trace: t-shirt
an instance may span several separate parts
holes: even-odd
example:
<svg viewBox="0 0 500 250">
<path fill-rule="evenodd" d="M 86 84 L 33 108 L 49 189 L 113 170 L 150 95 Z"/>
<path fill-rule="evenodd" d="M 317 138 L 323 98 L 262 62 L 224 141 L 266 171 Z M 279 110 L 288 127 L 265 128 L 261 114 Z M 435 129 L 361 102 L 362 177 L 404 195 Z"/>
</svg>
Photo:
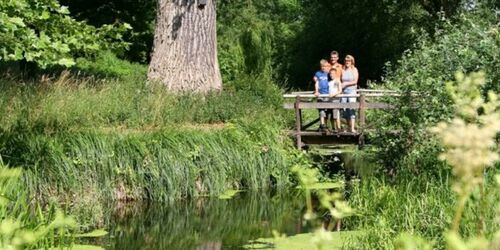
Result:
<svg viewBox="0 0 500 250">
<path fill-rule="evenodd" d="M 340 83 L 340 82 L 333 80 L 328 82 L 329 86 L 329 94 L 341 94 L 338 91 L 338 90 Z"/>
<path fill-rule="evenodd" d="M 342 73 L 342 82 L 350 82 L 354 81 L 354 70 L 351 68 L 346 68 L 348 69 L 344 69 Z M 354 86 L 344 87 L 344 92 L 347 93 L 354 93 L 351 91 L 356 91 L 357 87 L 355 84 Z"/>
<path fill-rule="evenodd" d="M 331 68 L 336 68 L 336 78 L 339 78 L 340 80 L 342 73 L 343 65 L 339 63 L 336 64 L 331 66 L 333 67 Z"/>
<path fill-rule="evenodd" d="M 323 71 L 317 71 L 315 75 L 315 76 L 318 80 L 319 89 L 318 87 L 318 89 L 320 94 L 329 94 L 328 75 L 328 73 Z"/>
</svg>

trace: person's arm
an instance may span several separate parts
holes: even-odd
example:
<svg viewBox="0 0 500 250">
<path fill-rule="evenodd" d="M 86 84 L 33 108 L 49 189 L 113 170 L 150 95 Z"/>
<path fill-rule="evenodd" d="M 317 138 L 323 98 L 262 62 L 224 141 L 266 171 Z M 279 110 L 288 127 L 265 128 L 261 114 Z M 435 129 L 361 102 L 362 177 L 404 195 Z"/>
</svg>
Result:
<svg viewBox="0 0 500 250">
<path fill-rule="evenodd" d="M 314 95 L 318 96 L 319 94 L 319 82 L 317 77 L 315 76 L 314 75 L 313 79 L 315 82 L 315 90 Z"/>
<path fill-rule="evenodd" d="M 354 81 L 351 83 L 353 83 L 352 85 L 357 87 L 357 86 L 359 75 L 357 68 L 354 67 L 353 70 L 354 77 Z"/>
<path fill-rule="evenodd" d="M 342 87 L 343 89 L 342 84 L 340 80 L 336 82 L 338 83 L 337 86 L 337 92 L 338 94 L 342 93 Z"/>
</svg>

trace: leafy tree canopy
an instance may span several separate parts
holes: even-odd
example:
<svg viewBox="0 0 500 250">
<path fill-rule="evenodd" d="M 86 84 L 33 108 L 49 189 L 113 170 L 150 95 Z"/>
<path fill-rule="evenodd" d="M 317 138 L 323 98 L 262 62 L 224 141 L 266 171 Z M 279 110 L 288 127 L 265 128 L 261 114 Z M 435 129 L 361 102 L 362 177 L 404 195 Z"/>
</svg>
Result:
<svg viewBox="0 0 500 250">
<path fill-rule="evenodd" d="M 44 68 L 50 65 L 62 65 L 68 67 L 74 65 L 74 56 L 86 56 L 94 54 L 99 51 L 108 49 L 115 50 L 124 49 L 129 45 L 122 40 L 122 34 L 131 26 L 123 24 L 104 25 L 98 28 L 76 20 L 69 16 L 68 8 L 59 4 L 57 0 L 5 0 L 0 2 L 0 61 L 24 61 L 37 63 L 40 67 Z"/>
</svg>

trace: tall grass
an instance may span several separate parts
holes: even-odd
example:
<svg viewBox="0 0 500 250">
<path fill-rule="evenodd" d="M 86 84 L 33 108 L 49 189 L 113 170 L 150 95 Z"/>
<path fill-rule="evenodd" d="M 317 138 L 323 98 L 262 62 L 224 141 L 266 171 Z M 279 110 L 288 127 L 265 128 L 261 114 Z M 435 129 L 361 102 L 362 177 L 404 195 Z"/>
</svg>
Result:
<svg viewBox="0 0 500 250">
<path fill-rule="evenodd" d="M 149 199 L 163 201 L 202 195 L 216 195 L 228 189 L 242 188 L 257 189 L 285 185 L 288 181 L 288 168 L 290 159 L 286 149 L 291 145 L 282 130 L 284 120 L 279 106 L 281 102 L 280 91 L 266 77 L 254 79 L 242 77 L 237 81 L 228 84 L 225 91 L 204 96 L 191 93 L 176 95 L 167 92 L 163 87 L 146 82 L 144 75 L 120 75 L 116 78 L 81 77 L 69 72 L 64 72 L 58 77 L 43 76 L 35 81 L 12 77 L 4 77 L 0 82 L 0 113 L 0 154 L 9 165 L 25 167 L 26 173 L 25 183 L 32 194 L 43 194 L 43 198 L 52 197 L 61 200 L 79 200 L 90 203 L 94 198 L 121 200 Z"/>
<path fill-rule="evenodd" d="M 277 132 L 261 127 L 267 138 L 249 131 L 237 124 L 231 124 L 223 128 L 206 131 L 199 129 L 184 129 L 179 131 L 163 130 L 151 132 L 135 131 L 122 132 L 110 131 L 63 132 L 52 135 L 20 134 L 4 134 L 1 140 L 4 144 L 2 154 L 13 164 L 24 166 L 26 170 L 28 187 L 32 192 L 58 196 L 64 194 L 70 199 L 88 195 L 95 198 L 127 200 L 132 199 L 148 199 L 164 201 L 179 198 L 222 193 L 226 189 L 247 188 L 251 189 L 268 188 L 273 185 L 283 186 L 287 183 L 288 163 L 287 154 L 275 139 L 281 137 Z"/>
<path fill-rule="evenodd" d="M 353 245 L 361 244 L 367 249 L 394 249 L 397 237 L 402 231 L 434 241 L 434 246 L 442 249 L 445 245 L 443 232 L 447 230 L 453 218 L 453 214 L 456 204 L 456 196 L 450 186 L 452 176 L 446 175 L 438 177 L 428 174 L 423 174 L 419 176 L 399 176 L 399 180 L 395 181 L 388 178 L 372 176 L 364 179 L 354 185 L 350 197 L 350 205 L 356 208 L 359 212 L 359 216 L 347 219 L 343 224 L 350 229 L 361 230 L 365 232 Z M 484 206 L 492 208 L 500 199 L 500 193 L 493 180 L 495 174 L 498 170 L 493 169 L 488 173 L 487 180 L 485 203 L 478 202 L 469 204 L 466 209 L 464 219 L 461 228 L 462 235 L 470 237 L 478 234 L 478 222 Z M 500 228 L 495 222 L 496 211 L 488 208 L 485 215 L 486 227 L 485 236 L 490 237 Z M 480 197 L 478 189 L 471 199 L 476 200 Z"/>
<path fill-rule="evenodd" d="M 7 130 L 20 123 L 30 129 L 40 132 L 75 130 L 82 128 L 109 127 L 148 128 L 171 127 L 195 123 L 219 123 L 243 117 L 258 116 L 263 112 L 277 109 L 281 101 L 279 97 L 279 90 L 272 86 L 266 79 L 257 79 L 255 84 L 248 79 L 241 79 L 242 83 L 238 83 L 228 86 L 228 90 L 218 93 L 212 93 L 207 96 L 189 93 L 178 96 L 167 92 L 163 87 L 146 83 L 144 78 L 140 79 L 113 79 L 77 78 L 67 72 L 53 79 L 49 77 L 35 81 L 24 81 L 20 79 L 0 79 L 0 91 L 4 94 L 0 95 L 1 127 Z"/>
</svg>

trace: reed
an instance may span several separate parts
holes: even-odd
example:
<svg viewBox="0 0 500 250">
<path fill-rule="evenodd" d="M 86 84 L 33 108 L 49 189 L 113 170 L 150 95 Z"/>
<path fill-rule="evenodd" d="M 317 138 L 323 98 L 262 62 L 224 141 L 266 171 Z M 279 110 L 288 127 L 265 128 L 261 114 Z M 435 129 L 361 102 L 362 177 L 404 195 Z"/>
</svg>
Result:
<svg viewBox="0 0 500 250">
<path fill-rule="evenodd" d="M 417 177 L 411 176 L 402 176 L 396 181 L 386 177 L 368 176 L 360 182 L 355 182 L 350 193 L 350 205 L 354 207 L 360 212 L 359 216 L 349 218 L 344 222 L 345 228 L 360 230 L 366 232 L 355 242 L 351 245 L 361 244 L 370 249 L 394 249 L 397 238 L 400 233 L 404 232 L 427 239 L 434 243 L 434 247 L 442 248 L 446 245 L 442 232 L 447 230 L 452 221 L 457 199 L 451 187 L 451 175 L 445 175 L 438 177 L 428 174 L 423 174 Z M 480 218 L 483 204 L 478 202 L 468 204 L 465 209 L 462 224 L 460 228 L 463 236 L 470 237 L 478 234 L 477 222 Z M 500 200 L 500 193 L 494 182 L 494 176 L 500 171 L 493 169 L 487 173 L 485 190 L 486 196 L 483 198 L 488 207 L 491 207 Z M 490 238 L 500 227 L 495 221 L 496 211 L 488 208 L 485 215 L 486 229 L 485 235 Z M 474 199 L 479 199 L 479 191 L 478 189 Z"/>
<path fill-rule="evenodd" d="M 5 115 L 0 118 L 0 154 L 9 165 L 22 166 L 25 170 L 25 182 L 31 194 L 36 194 L 44 200 L 73 201 L 90 202 L 96 198 L 100 200 L 148 200 L 169 201 L 189 197 L 220 194 L 228 189 L 267 189 L 273 186 L 285 186 L 288 182 L 288 167 L 292 159 L 287 151 L 290 146 L 286 135 L 282 131 L 285 119 L 278 107 L 280 102 L 280 91 L 264 79 L 255 88 L 235 82 L 229 90 L 204 96 L 196 94 L 172 95 L 161 86 L 144 83 L 144 79 L 131 77 L 127 79 L 112 79 L 82 78 L 65 72 L 56 78 L 47 77 L 37 82 L 26 82 L 19 78 L 17 83 L 12 79 L 0 81 L 0 88 L 5 94 L 0 97 L 0 109 Z"/>
</svg>

